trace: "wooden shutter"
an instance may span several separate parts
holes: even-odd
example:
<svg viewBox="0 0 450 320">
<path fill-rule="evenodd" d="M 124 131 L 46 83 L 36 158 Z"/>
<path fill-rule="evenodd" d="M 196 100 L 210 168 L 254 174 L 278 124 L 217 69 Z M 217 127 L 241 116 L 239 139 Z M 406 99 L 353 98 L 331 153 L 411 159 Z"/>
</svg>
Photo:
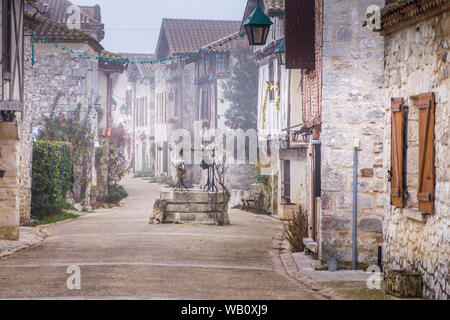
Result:
<svg viewBox="0 0 450 320">
<path fill-rule="evenodd" d="M 419 202 L 419 210 L 420 212 L 432 214 L 434 210 L 435 169 L 434 165 L 435 149 L 434 142 L 435 138 L 434 134 L 435 118 L 435 102 L 433 92 L 419 95 L 418 105 L 419 113 L 419 172 L 418 191 L 417 195 Z"/>
<path fill-rule="evenodd" d="M 286 69 L 301 69 L 311 71 L 315 69 L 315 0 L 286 0 L 285 5 L 285 24 L 286 28 L 285 33 L 286 59 Z"/>
<path fill-rule="evenodd" d="M 404 103 L 402 98 L 393 98 L 391 108 L 392 114 L 391 137 L 391 170 L 392 174 L 391 181 L 391 201 L 393 206 L 404 208 Z"/>
</svg>

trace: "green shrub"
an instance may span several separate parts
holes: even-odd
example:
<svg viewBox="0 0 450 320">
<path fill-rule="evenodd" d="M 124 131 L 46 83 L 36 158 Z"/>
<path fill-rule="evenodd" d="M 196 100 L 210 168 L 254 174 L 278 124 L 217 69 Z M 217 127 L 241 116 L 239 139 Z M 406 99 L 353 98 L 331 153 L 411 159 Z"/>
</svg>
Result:
<svg viewBox="0 0 450 320">
<path fill-rule="evenodd" d="M 110 185 L 108 194 L 105 199 L 108 204 L 117 204 L 122 200 L 129 196 L 128 195 L 128 194 L 124 187 L 120 185 Z"/>
<path fill-rule="evenodd" d="M 144 178 L 153 177 L 153 173 L 149 170 L 139 170 L 141 171 L 136 171 L 136 172 L 133 177 L 136 178 Z"/>
<path fill-rule="evenodd" d="M 62 213 L 62 209 L 67 209 L 69 205 L 65 200 L 66 193 L 71 190 L 74 179 L 74 165 L 72 155 L 72 148 L 71 144 L 63 142 L 38 141 L 34 143 L 33 150 L 32 175 L 33 179 L 32 188 L 32 203 L 31 205 L 32 215 L 41 218 Z"/>
</svg>

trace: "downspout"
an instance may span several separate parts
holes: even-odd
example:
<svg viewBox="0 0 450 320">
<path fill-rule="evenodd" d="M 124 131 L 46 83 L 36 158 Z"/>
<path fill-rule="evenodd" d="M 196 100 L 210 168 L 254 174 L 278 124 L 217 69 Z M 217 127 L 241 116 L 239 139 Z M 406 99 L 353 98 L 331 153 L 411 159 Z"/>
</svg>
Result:
<svg viewBox="0 0 450 320">
<path fill-rule="evenodd" d="M 288 141 L 287 146 L 289 150 L 291 142 L 290 136 L 291 116 L 291 71 L 292 70 L 288 69 L 287 76 L 288 77 L 287 82 L 288 89 L 287 100 L 287 125 L 288 126 L 287 133 Z"/>
<path fill-rule="evenodd" d="M 137 92 L 137 88 L 136 81 L 131 82 L 133 83 L 133 152 L 134 156 L 133 165 L 133 172 L 136 172 L 136 163 L 137 159 L 136 146 L 136 116 L 137 118 L 136 108 L 137 96 L 136 98 Z"/>
<path fill-rule="evenodd" d="M 355 139 L 354 144 L 354 159 L 353 182 L 353 219 L 352 242 L 352 270 L 358 270 L 357 263 L 357 217 L 358 219 L 357 212 L 357 208 L 358 200 L 357 202 L 358 190 L 358 155 L 360 144 L 359 140 Z"/>
</svg>

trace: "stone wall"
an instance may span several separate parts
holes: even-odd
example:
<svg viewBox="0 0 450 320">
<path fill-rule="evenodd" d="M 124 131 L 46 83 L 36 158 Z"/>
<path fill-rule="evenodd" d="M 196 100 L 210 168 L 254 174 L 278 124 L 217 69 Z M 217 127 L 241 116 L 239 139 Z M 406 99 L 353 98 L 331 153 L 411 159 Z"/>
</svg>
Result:
<svg viewBox="0 0 450 320">
<path fill-rule="evenodd" d="M 386 184 L 386 196 L 384 224 L 385 250 L 385 260 L 389 267 L 415 271 L 422 273 L 424 285 L 423 292 L 424 297 L 447 300 L 450 296 L 450 286 L 448 280 L 448 272 L 450 249 L 449 227 L 450 207 L 450 154 L 449 150 L 450 134 L 450 113 L 449 104 L 450 82 L 449 78 L 450 66 L 449 48 L 450 44 L 450 12 L 448 11 L 437 16 L 405 28 L 386 37 L 386 69 L 385 73 L 387 92 L 385 103 L 387 115 L 385 134 L 385 150 L 390 150 L 391 136 L 390 97 L 404 98 L 409 110 L 407 124 L 406 175 L 406 190 L 409 195 L 404 209 L 391 206 L 389 199 L 389 184 Z M 435 166 L 436 174 L 435 197 L 435 213 L 431 215 L 423 215 L 418 210 L 417 196 L 418 174 L 418 109 L 411 97 L 422 93 L 433 92 L 436 100 L 435 127 Z M 386 171 L 391 167 L 390 153 L 386 152 L 384 165 Z"/>
<path fill-rule="evenodd" d="M 33 111 L 32 115 L 33 135 L 36 136 L 43 125 L 43 118 L 53 112 L 70 116 L 80 106 L 80 114 L 83 117 L 89 113 L 90 120 L 92 125 L 92 133 L 97 133 L 97 113 L 93 109 L 92 97 L 97 89 L 94 85 L 93 80 L 93 64 L 97 62 L 90 59 L 82 58 L 75 54 L 70 53 L 70 50 L 92 54 L 96 54 L 91 47 L 86 44 L 80 43 L 69 43 L 63 44 L 69 49 L 66 51 L 56 48 L 52 45 L 44 43 L 35 43 L 35 64 L 32 68 L 32 78 L 30 107 Z M 86 190 L 81 190 L 81 182 L 76 178 L 73 190 L 76 198 L 79 202 L 85 199 L 80 199 L 85 193 L 88 195 L 89 185 Z M 96 181 L 95 162 L 95 154 L 92 149 L 92 157 L 88 179 L 91 181 Z M 79 177 L 87 175 L 78 167 L 76 167 L 76 177 Z M 87 204 L 89 200 L 87 196 Z"/>
<path fill-rule="evenodd" d="M 33 86 L 32 99 L 31 103 L 33 108 L 33 128 L 35 135 L 42 124 L 43 115 L 48 115 L 54 109 L 56 113 L 67 113 L 75 111 L 79 103 L 83 107 L 82 111 L 87 111 L 88 106 L 91 106 L 90 96 L 92 92 L 91 73 L 91 65 L 92 61 L 64 51 L 57 49 L 50 45 L 41 43 L 35 44 L 35 64 L 33 67 Z M 65 44 L 70 49 L 86 52 L 93 55 L 88 46 L 83 44 Z"/>
<path fill-rule="evenodd" d="M 18 240 L 19 236 L 19 225 L 20 199 L 19 195 L 20 191 L 20 161 L 21 143 L 19 136 L 21 129 L 20 121 L 12 122 L 2 122 L 0 124 L 0 156 L 1 170 L 4 170 L 4 176 L 0 181 L 0 239 L 14 240 Z"/>
<path fill-rule="evenodd" d="M 382 215 L 385 195 L 382 193 L 385 176 L 383 169 L 383 148 L 385 111 L 383 106 L 384 62 L 384 41 L 382 37 L 368 29 L 361 26 L 366 17 L 366 8 L 370 5 L 384 6 L 384 1 L 376 0 L 351 0 L 347 1 L 327 0 L 324 4 L 323 20 L 322 89 L 322 187 L 320 229 L 321 246 L 319 247 L 321 259 L 325 260 L 329 257 L 335 257 L 348 262 L 352 259 L 353 140 L 360 139 L 358 187 L 358 261 L 369 265 L 376 264 L 377 246 L 382 244 Z"/>
<path fill-rule="evenodd" d="M 19 197 L 20 213 L 20 222 L 23 223 L 27 222 L 30 218 L 31 210 L 31 183 L 32 169 L 31 171 L 33 142 L 32 135 L 32 114 L 33 114 L 30 103 L 32 96 L 32 71 L 33 73 L 31 62 L 31 39 L 27 35 L 24 39 L 24 91 L 24 110 L 22 114 L 21 150 L 20 159 L 20 177 L 19 181 L 20 185 Z"/>
</svg>

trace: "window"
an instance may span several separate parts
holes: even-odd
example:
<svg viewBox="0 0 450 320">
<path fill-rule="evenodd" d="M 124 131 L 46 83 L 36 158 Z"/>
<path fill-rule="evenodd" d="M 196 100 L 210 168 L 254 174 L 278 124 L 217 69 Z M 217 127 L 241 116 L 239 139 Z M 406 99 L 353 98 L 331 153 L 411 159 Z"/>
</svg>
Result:
<svg viewBox="0 0 450 320">
<path fill-rule="evenodd" d="M 269 64 L 269 80 L 268 80 L 272 85 L 276 84 L 274 82 L 274 61 L 270 61 Z M 275 96 L 275 94 L 274 90 L 270 90 L 269 94 L 269 98 L 270 100 L 274 100 Z"/>
<path fill-rule="evenodd" d="M 126 93 L 125 103 L 127 108 L 128 114 L 131 115 L 132 111 L 132 90 L 127 90 Z"/>
<path fill-rule="evenodd" d="M 2 66 L 4 75 L 11 72 L 11 66 L 12 56 L 11 58 L 12 50 L 11 46 L 12 38 L 12 15 L 11 0 L 4 0 L 2 3 L 2 62 Z"/>
<path fill-rule="evenodd" d="M 210 116 L 209 96 L 209 90 L 207 89 L 203 89 L 202 91 L 202 95 L 201 114 L 201 120 L 209 120 Z"/>
<path fill-rule="evenodd" d="M 289 204 L 290 202 L 290 193 L 291 189 L 290 184 L 290 161 L 286 160 L 288 161 L 283 161 L 283 198 L 285 201 L 285 202 Z"/>
<path fill-rule="evenodd" d="M 285 37 L 286 47 L 290 48 L 286 52 L 286 69 L 302 69 L 310 71 L 315 70 L 315 18 L 316 14 L 315 1 L 307 0 L 297 0 L 295 1 L 286 1 L 285 10 Z M 321 13 L 317 12 L 318 17 Z"/>
<path fill-rule="evenodd" d="M 227 53 L 217 53 L 216 56 L 216 72 L 226 72 L 227 68 L 227 57 L 228 57 Z"/>
</svg>

